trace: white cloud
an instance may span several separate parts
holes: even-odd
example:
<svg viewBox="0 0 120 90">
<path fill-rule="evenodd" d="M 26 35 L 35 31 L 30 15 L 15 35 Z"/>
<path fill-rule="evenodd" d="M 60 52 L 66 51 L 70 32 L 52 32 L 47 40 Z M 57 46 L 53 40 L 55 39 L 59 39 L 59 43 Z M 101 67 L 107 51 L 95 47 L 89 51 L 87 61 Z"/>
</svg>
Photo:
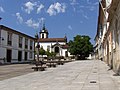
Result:
<svg viewBox="0 0 120 90">
<path fill-rule="evenodd" d="M 50 16 L 55 15 L 58 13 L 64 13 L 66 8 L 66 5 L 62 3 L 56 2 L 58 3 L 51 4 L 48 9 L 47 12 Z"/>
<path fill-rule="evenodd" d="M 28 24 L 26 25 L 35 29 L 40 27 L 40 22 L 39 21 L 37 22 L 33 20 L 31 19 L 33 18 L 29 19 L 24 23 Z"/>
<path fill-rule="evenodd" d="M 72 6 L 74 13 L 77 9 L 76 8 L 78 7 L 79 3 L 78 4 L 77 0 L 69 0 L 70 2 L 71 7 Z"/>
<path fill-rule="evenodd" d="M 87 4 L 91 4 L 90 1 L 91 0 L 87 0 Z"/>
<path fill-rule="evenodd" d="M 84 15 L 82 16 L 86 19 L 88 19 L 90 18 L 86 15 Z"/>
<path fill-rule="evenodd" d="M 2 6 L 0 6 L 0 12 L 5 12 Z"/>
<path fill-rule="evenodd" d="M 37 14 L 41 12 L 41 11 L 44 7 L 44 5 L 42 4 L 40 4 L 37 9 Z"/>
<path fill-rule="evenodd" d="M 70 4 L 73 5 L 75 5 L 80 4 L 75 0 L 70 0 Z"/>
<path fill-rule="evenodd" d="M 90 5 L 92 6 L 79 6 L 80 9 L 86 9 L 92 11 L 93 11 L 97 8 L 96 7 L 95 5 Z"/>
<path fill-rule="evenodd" d="M 40 24 L 43 24 L 45 20 L 45 18 L 41 17 L 43 18 L 38 19 Z"/>
<path fill-rule="evenodd" d="M 27 2 L 24 4 L 25 8 L 25 13 L 26 11 L 29 15 L 31 12 L 32 11 L 34 10 L 34 6 L 38 5 L 35 3 L 37 2 L 31 3 L 33 2 Z"/>
<path fill-rule="evenodd" d="M 65 4 L 61 4 L 57 2 L 55 5 L 55 7 L 54 7 L 57 11 L 57 13 L 63 12 L 64 13 L 65 12 L 65 8 L 66 8 Z"/>
<path fill-rule="evenodd" d="M 88 9 L 90 9 L 90 11 L 94 11 L 96 7 L 92 6 Z"/>
<path fill-rule="evenodd" d="M 85 19 L 89 19 L 88 14 L 83 11 L 84 10 L 80 10 L 81 14 Z"/>
<path fill-rule="evenodd" d="M 21 23 L 23 22 L 23 18 L 21 16 L 19 12 L 15 14 L 17 15 L 16 16 L 20 24 Z"/>
<path fill-rule="evenodd" d="M 68 25 L 68 29 L 72 30 L 72 29 L 71 25 Z"/>
<path fill-rule="evenodd" d="M 50 16 L 55 15 L 56 15 L 56 11 L 54 9 L 54 5 L 50 5 L 50 6 L 47 11 L 47 12 Z"/>
<path fill-rule="evenodd" d="M 97 2 L 93 3 L 93 5 L 98 5 L 99 3 L 100 2 Z"/>
</svg>

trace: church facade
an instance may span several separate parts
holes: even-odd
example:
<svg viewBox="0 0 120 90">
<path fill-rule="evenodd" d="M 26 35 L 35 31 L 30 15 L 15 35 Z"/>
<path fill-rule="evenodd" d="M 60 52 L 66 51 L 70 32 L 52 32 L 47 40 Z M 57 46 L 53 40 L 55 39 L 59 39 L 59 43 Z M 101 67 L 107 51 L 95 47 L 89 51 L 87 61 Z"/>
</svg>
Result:
<svg viewBox="0 0 120 90">
<path fill-rule="evenodd" d="M 68 52 L 67 37 L 66 36 L 62 38 L 49 38 L 48 35 L 49 35 L 48 31 L 45 27 L 44 25 L 41 31 L 40 30 L 39 36 L 40 36 L 38 40 L 40 48 L 41 48 L 42 46 L 45 51 L 49 50 L 49 52 L 55 52 L 56 54 L 56 56 L 60 56 L 67 57 L 71 54 Z M 37 43 L 34 45 L 37 46 Z"/>
</svg>

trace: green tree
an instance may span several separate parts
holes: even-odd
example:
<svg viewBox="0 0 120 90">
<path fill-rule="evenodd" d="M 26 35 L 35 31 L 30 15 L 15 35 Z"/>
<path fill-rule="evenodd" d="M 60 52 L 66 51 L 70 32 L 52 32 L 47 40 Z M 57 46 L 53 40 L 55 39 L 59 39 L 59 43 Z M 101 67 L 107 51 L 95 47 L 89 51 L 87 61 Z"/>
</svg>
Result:
<svg viewBox="0 0 120 90">
<path fill-rule="evenodd" d="M 52 55 L 51 54 L 49 50 L 47 48 L 47 51 L 45 52 L 48 57 Z"/>
<path fill-rule="evenodd" d="M 88 36 L 83 35 L 81 36 L 82 35 L 78 35 L 75 37 L 74 38 L 73 42 L 71 39 L 68 44 L 69 46 L 69 51 L 71 54 L 77 56 L 75 57 L 79 57 L 79 59 L 84 59 L 89 56 L 90 52 L 94 51 L 93 50 L 93 46 L 90 41 L 90 37 Z"/>
<path fill-rule="evenodd" d="M 56 53 L 54 52 L 50 52 L 50 50 L 48 48 L 46 52 L 45 50 L 45 56 L 46 54 L 48 59 L 53 59 L 56 55 Z"/>
<path fill-rule="evenodd" d="M 54 57 L 56 56 L 56 53 L 55 52 L 51 52 L 51 56 Z"/>
<path fill-rule="evenodd" d="M 39 50 L 39 54 L 41 55 L 45 55 L 46 53 L 46 52 L 43 48 L 42 46 Z"/>
</svg>

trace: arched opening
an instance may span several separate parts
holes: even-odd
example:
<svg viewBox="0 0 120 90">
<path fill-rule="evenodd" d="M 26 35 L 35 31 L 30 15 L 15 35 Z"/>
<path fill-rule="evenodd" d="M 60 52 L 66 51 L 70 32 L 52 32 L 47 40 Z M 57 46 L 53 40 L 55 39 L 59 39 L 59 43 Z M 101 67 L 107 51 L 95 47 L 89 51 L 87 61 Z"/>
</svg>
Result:
<svg viewBox="0 0 120 90">
<path fill-rule="evenodd" d="M 55 53 L 59 53 L 59 47 L 55 47 Z"/>
</svg>

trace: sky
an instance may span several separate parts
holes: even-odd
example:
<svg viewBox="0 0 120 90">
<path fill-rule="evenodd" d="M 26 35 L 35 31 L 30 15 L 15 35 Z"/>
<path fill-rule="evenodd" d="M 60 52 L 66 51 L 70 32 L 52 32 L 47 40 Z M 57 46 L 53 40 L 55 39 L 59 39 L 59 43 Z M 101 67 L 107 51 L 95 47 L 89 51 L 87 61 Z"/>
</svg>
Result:
<svg viewBox="0 0 120 90">
<path fill-rule="evenodd" d="M 44 22 L 45 24 L 45 26 L 49 33 L 49 38 L 63 38 L 66 34 L 68 41 L 73 40 L 73 36 L 74 37 L 77 35 L 86 35 L 90 36 L 91 40 L 91 41 L 94 45 L 94 39 L 96 34 L 97 28 L 98 10 L 98 4 L 99 6 L 98 0 L 0 0 L 0 16 L 2 19 L 0 20 L 0 24 L 21 32 L 30 36 L 34 37 L 36 33 L 40 31 L 42 28 Z"/>
</svg>

